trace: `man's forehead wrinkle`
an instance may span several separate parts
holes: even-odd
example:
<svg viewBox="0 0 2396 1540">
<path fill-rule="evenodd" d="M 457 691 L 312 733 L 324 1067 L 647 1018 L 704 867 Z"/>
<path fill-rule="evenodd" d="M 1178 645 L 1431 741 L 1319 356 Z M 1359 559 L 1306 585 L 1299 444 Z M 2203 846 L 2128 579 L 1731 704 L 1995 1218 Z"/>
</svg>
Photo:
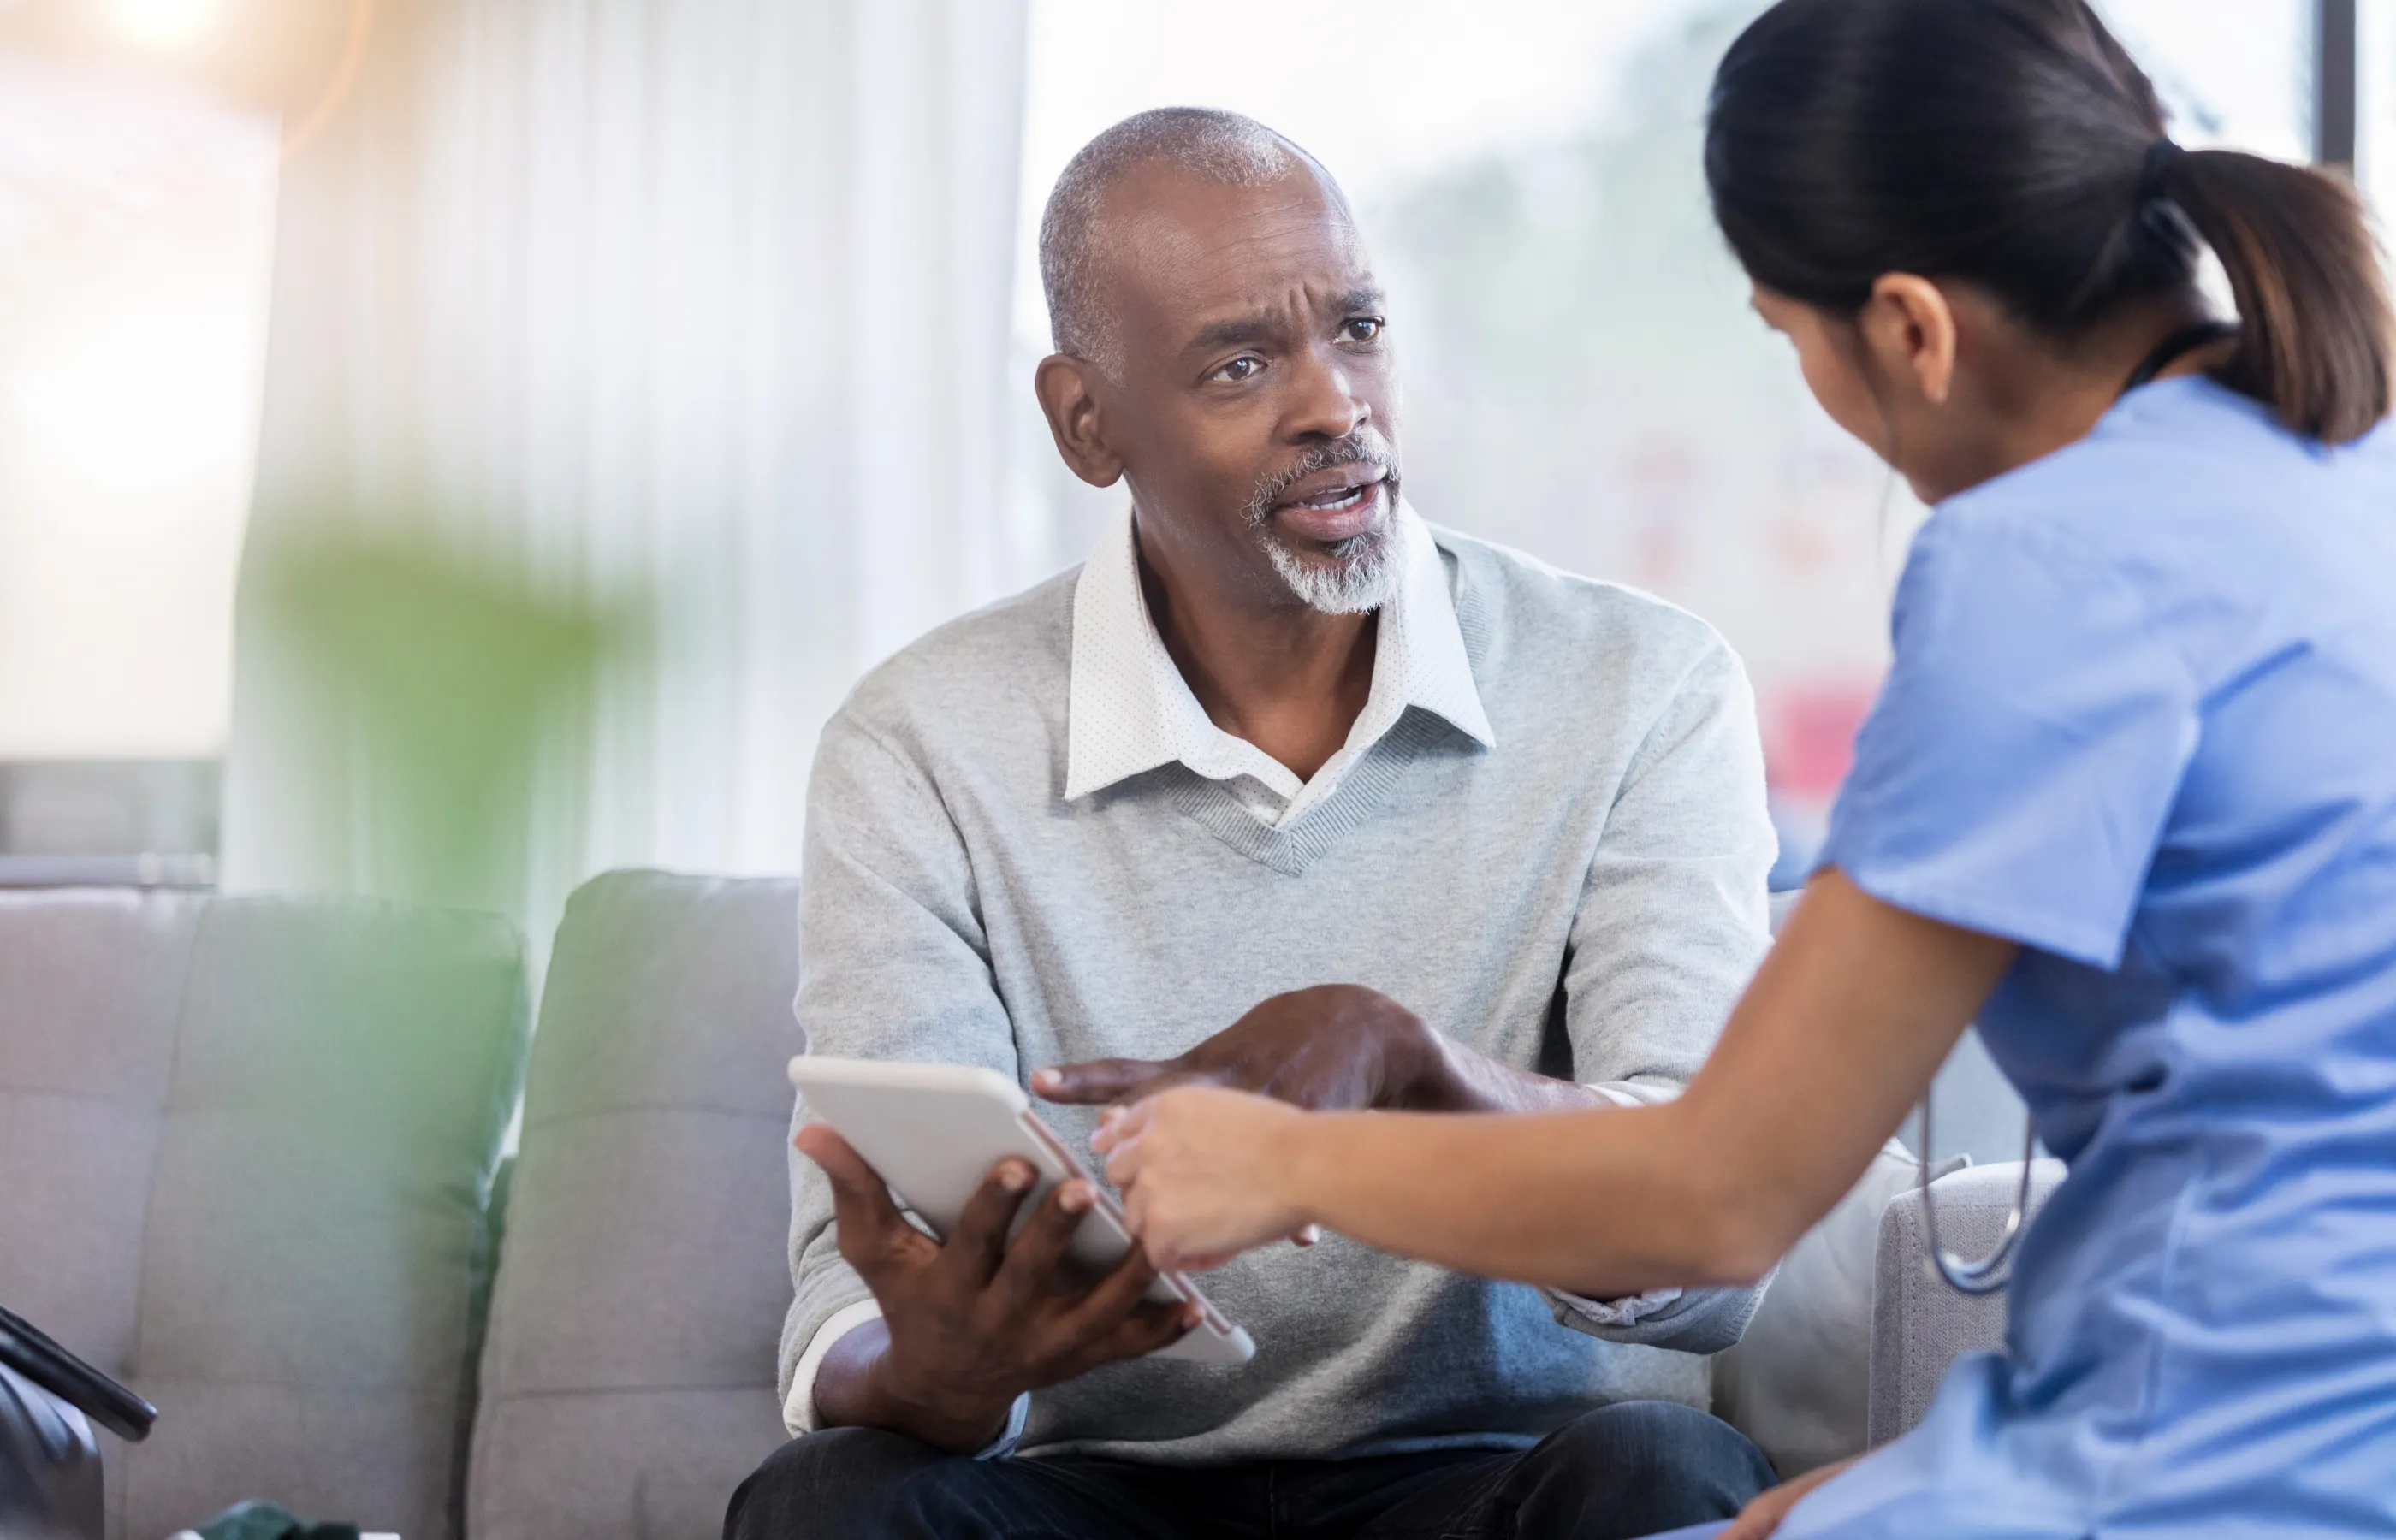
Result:
<svg viewBox="0 0 2396 1540">
<path fill-rule="evenodd" d="M 1196 316 L 1188 325 L 1186 352 L 1271 339 L 1289 329 L 1306 329 L 1307 323 L 1326 316 L 1378 307 L 1382 296 L 1368 279 L 1362 283 L 1344 277 L 1322 282 L 1292 278 L 1215 298 L 1201 296 L 1191 307 Z"/>
<path fill-rule="evenodd" d="M 1324 224 L 1312 210 L 1268 211 L 1252 220 L 1213 232 L 1191 232 L 1198 239 L 1203 259 L 1222 260 L 1261 249 L 1286 248 L 1294 259 L 1320 260 L 1323 256 L 1333 256 L 1344 266 L 1356 260 L 1355 243 L 1342 238 L 1338 232 L 1326 232 Z"/>
<path fill-rule="evenodd" d="M 1299 287 L 1331 296 L 1378 293 L 1359 241 L 1343 229 L 1326 241 L 1320 207 L 1244 219 L 1197 223 L 1165 210 L 1148 209 L 1117 221 L 1106 245 L 1108 278 L 1118 296 L 1132 288 L 1169 294 L 1182 300 L 1182 308 L 1255 309 L 1248 298 L 1261 292 L 1285 293 Z"/>
<path fill-rule="evenodd" d="M 1336 244 L 1350 247 L 1361 246 L 1351 220 L 1338 206 L 1326 199 L 1311 178 L 1286 178 L 1271 183 L 1235 186 L 1205 182 L 1170 166 L 1159 166 L 1152 175 L 1125 177 L 1102 206 L 1096 223 L 1103 245 L 1120 251 L 1137 239 L 1184 240 L 1226 250 L 1237 245 L 1281 236 L 1311 237 L 1329 230 Z"/>
</svg>

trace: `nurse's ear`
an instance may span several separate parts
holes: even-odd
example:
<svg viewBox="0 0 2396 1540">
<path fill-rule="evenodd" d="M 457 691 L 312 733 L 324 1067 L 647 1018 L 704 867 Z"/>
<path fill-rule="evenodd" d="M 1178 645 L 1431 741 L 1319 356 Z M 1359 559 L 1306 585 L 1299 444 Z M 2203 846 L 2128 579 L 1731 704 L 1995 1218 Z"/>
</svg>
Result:
<svg viewBox="0 0 2396 1540">
<path fill-rule="evenodd" d="M 1945 406 L 1952 392 L 1958 348 L 1958 326 L 1955 312 L 1938 285 L 1916 275 L 1892 272 L 1880 277 L 1857 318 L 1858 333 L 1883 380 L 1910 383 L 1924 402 Z"/>
</svg>

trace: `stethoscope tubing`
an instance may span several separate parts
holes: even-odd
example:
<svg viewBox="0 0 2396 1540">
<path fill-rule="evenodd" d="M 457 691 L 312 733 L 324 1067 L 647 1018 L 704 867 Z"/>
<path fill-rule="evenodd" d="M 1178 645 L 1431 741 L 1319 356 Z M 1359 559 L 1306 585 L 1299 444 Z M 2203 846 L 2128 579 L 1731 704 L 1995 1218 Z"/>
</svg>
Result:
<svg viewBox="0 0 2396 1540">
<path fill-rule="evenodd" d="M 2011 1262 L 2026 1220 L 2036 1145 L 2034 1120 L 2026 1131 L 2019 1184 L 1995 1248 L 1987 1257 L 1971 1262 L 1945 1250 L 1939 1240 L 1932 1187 L 1932 1096 L 1926 1090 L 1920 1107 L 1919 1182 L 1925 1233 L 1926 1268 L 1958 1293 L 1971 1296 L 1984 1296 L 2003 1291 L 2011 1280 Z"/>
</svg>

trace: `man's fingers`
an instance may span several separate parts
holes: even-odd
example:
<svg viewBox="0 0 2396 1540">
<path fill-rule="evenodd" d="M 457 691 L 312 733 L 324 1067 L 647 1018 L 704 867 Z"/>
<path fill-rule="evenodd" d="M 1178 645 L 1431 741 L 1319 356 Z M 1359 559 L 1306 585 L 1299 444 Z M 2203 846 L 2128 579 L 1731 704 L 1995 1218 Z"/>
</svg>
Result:
<svg viewBox="0 0 2396 1540">
<path fill-rule="evenodd" d="M 1194 1303 L 1175 1301 L 1143 1305 L 1119 1324 L 1105 1346 L 1104 1362 L 1121 1361 L 1146 1356 L 1178 1341 L 1197 1326 L 1202 1315 Z"/>
<path fill-rule="evenodd" d="M 1159 1275 L 1140 1246 L 1134 1245 L 1106 1276 L 1099 1280 L 1068 1314 L 1077 1336 L 1094 1337 L 1106 1334 L 1137 1310 Z"/>
<path fill-rule="evenodd" d="M 1032 1078 L 1032 1090 L 1052 1102 L 1084 1105 L 1125 1101 L 1145 1094 L 1150 1085 L 1173 1072 L 1175 1063 L 1125 1058 L 1109 1058 L 1059 1066 L 1036 1071 Z"/>
<path fill-rule="evenodd" d="M 1058 1281 L 1072 1239 L 1096 1200 L 1088 1183 L 1078 1178 L 1063 1184 L 1049 1194 L 1006 1248 L 1005 1257 L 991 1286 L 999 1307 L 1011 1317 L 1058 1293 Z"/>
<path fill-rule="evenodd" d="M 1024 1197 L 1035 1184 L 1035 1174 L 1025 1161 L 1012 1158 L 998 1162 L 973 1196 L 943 1245 L 944 1260 L 977 1291 L 986 1287 L 1001 1268 L 1012 1220 Z"/>
<path fill-rule="evenodd" d="M 1047 1374 L 1054 1376 L 1052 1383 L 1071 1379 L 1105 1365 L 1139 1359 L 1173 1344 L 1193 1328 L 1199 1318 L 1196 1308 L 1180 1301 L 1145 1302 L 1113 1323 L 1072 1336 L 1059 1327 L 1055 1340 L 1060 1345 L 1047 1361 Z"/>
<path fill-rule="evenodd" d="M 1067 1354 L 1084 1369 L 1141 1356 L 1174 1342 L 1197 1323 L 1201 1314 L 1194 1303 L 1177 1300 L 1158 1302 L 1145 1298 L 1158 1273 L 1137 1246 L 1059 1320 L 1058 1334 Z"/>
</svg>

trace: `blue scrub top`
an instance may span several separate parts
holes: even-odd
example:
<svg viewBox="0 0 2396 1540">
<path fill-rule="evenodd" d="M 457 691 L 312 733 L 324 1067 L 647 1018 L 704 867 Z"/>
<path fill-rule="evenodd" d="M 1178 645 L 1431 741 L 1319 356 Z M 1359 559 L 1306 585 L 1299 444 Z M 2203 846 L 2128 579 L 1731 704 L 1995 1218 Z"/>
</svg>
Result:
<svg viewBox="0 0 2396 1540">
<path fill-rule="evenodd" d="M 1833 818 L 1823 861 L 1894 907 L 2020 942 L 2025 949 L 1979 1019 L 1985 1040 L 2070 1175 L 2028 1231 L 2012 1283 L 2006 1352 L 1960 1361 L 1921 1428 L 1808 1496 L 1783 1526 L 1784 1540 L 2396 1535 L 2396 428 L 2336 450 L 2283 431 L 2261 405 L 2199 377 L 2132 392 L 2082 442 L 1941 504 L 1916 540 L 1896 600 L 1894 665 Z"/>
</svg>

